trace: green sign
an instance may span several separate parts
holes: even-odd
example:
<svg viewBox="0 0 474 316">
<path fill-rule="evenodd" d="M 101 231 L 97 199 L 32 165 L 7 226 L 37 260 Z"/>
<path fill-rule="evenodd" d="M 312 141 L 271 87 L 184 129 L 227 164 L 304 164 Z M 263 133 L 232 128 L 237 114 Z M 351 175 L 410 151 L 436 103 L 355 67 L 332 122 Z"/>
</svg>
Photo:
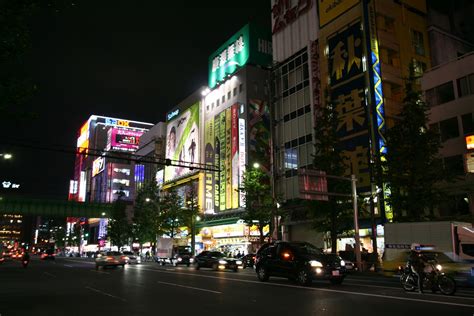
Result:
<svg viewBox="0 0 474 316">
<path fill-rule="evenodd" d="M 248 63 L 265 67 L 271 65 L 272 61 L 272 52 L 271 35 L 270 30 L 264 30 L 252 24 L 248 24 L 236 33 L 209 57 L 209 88 L 214 88 L 218 83 L 222 82 L 229 76 Z"/>
</svg>

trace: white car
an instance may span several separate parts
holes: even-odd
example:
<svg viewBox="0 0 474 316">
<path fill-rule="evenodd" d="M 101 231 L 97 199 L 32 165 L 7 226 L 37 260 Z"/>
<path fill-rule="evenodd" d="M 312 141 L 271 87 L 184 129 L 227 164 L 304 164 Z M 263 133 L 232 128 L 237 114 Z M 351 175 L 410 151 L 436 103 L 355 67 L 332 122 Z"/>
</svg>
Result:
<svg viewBox="0 0 474 316">
<path fill-rule="evenodd" d="M 137 255 L 130 251 L 125 251 L 124 250 L 123 255 L 127 258 L 125 259 L 127 264 L 140 264 L 141 262 L 141 257 L 138 255 Z"/>
<path fill-rule="evenodd" d="M 116 251 L 109 251 L 105 252 L 102 252 L 98 254 L 96 260 L 95 258 L 96 269 L 98 270 L 101 265 L 104 268 L 108 266 L 117 266 L 121 265 L 123 268 L 126 263 L 126 259 L 127 257 L 120 252 Z"/>
</svg>

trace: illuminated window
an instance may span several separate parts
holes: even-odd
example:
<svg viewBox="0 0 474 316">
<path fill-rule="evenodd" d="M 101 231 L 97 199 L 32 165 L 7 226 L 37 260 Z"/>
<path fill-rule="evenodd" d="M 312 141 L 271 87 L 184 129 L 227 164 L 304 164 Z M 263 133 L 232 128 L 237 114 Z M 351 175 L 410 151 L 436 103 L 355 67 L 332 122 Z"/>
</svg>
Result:
<svg viewBox="0 0 474 316">
<path fill-rule="evenodd" d="M 284 154 L 285 156 L 284 161 L 285 169 L 297 169 L 298 165 L 298 153 L 297 148 L 290 148 L 286 149 Z"/>
</svg>

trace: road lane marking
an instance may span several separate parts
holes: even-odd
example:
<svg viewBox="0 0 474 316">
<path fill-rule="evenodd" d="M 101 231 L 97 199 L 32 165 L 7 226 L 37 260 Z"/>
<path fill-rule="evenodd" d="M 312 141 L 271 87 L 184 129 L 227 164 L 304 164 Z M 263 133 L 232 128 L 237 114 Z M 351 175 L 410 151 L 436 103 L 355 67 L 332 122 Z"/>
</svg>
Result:
<svg viewBox="0 0 474 316">
<path fill-rule="evenodd" d="M 49 276 L 55 278 L 56 278 L 56 276 L 52 274 L 47 272 L 43 272 L 44 275 Z"/>
<path fill-rule="evenodd" d="M 161 273 L 174 274 L 185 275 L 216 279 L 247 283 L 257 284 L 269 286 L 274 286 L 290 288 L 297 288 L 306 290 L 346 294 L 360 296 L 375 297 L 395 300 L 408 301 L 445 305 L 454 306 L 474 308 L 474 305 L 442 301 L 426 300 L 405 297 L 393 296 L 379 294 L 363 293 L 344 290 L 339 290 L 320 288 L 314 288 L 302 286 L 293 285 L 277 283 L 268 283 L 264 282 L 232 278 L 228 278 L 205 275 L 186 273 L 176 272 L 172 272 L 154 269 L 148 269 L 144 268 L 141 270 L 146 270 Z M 457 298 L 464 299 L 466 298 L 453 296 L 449 298 Z"/>
<path fill-rule="evenodd" d="M 179 287 L 196 290 L 213 293 L 216 294 L 222 294 L 222 292 L 215 291 L 201 288 L 194 287 L 181 285 L 178 284 L 165 282 L 157 281 L 157 283 L 162 284 L 174 286 Z"/>
<path fill-rule="evenodd" d="M 79 263 L 83 263 L 88 264 L 95 265 L 95 262 L 86 261 L 78 260 L 65 259 L 61 259 L 61 260 L 70 262 Z"/>
<path fill-rule="evenodd" d="M 96 270 L 89 270 L 97 273 L 106 274 L 111 274 L 108 272 L 100 271 Z"/>
<path fill-rule="evenodd" d="M 74 266 L 65 264 L 63 265 L 66 267 L 72 268 Z"/>
<path fill-rule="evenodd" d="M 98 293 L 114 298 L 120 300 L 124 302 L 126 302 L 126 300 L 122 298 L 100 290 L 87 286 L 85 286 L 85 288 L 95 292 Z"/>
</svg>

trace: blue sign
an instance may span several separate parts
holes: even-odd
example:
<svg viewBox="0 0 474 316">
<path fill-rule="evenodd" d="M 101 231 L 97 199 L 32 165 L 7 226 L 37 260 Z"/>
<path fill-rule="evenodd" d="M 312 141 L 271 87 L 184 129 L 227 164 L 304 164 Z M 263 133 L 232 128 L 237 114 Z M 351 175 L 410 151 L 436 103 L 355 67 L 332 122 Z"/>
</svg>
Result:
<svg viewBox="0 0 474 316">
<path fill-rule="evenodd" d="M 167 121 L 169 121 L 175 117 L 179 115 L 180 112 L 179 109 L 175 109 L 177 110 L 172 111 L 167 114 Z"/>
</svg>

